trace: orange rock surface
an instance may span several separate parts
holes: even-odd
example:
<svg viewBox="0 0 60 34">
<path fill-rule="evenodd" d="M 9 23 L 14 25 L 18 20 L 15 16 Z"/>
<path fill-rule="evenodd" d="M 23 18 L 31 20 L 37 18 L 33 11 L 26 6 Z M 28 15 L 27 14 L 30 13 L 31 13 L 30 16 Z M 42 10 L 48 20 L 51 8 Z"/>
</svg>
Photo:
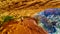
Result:
<svg viewBox="0 0 60 34">
<path fill-rule="evenodd" d="M 44 10 L 50 8 L 60 8 L 60 0 L 0 0 L 0 16 L 12 15 L 16 17 L 25 16 L 32 16 L 36 13 Z M 7 34 L 5 33 L 12 34 L 45 34 L 46 33 L 47 34 L 47 32 L 44 31 L 46 30 L 43 30 L 40 26 L 39 28 L 36 24 L 35 26 L 36 23 L 33 23 L 36 21 L 32 20 L 33 21 L 25 19 L 24 18 L 23 22 L 19 21 L 16 23 L 14 21 L 10 22 L 9 20 L 10 24 L 5 26 L 4 24 L 4 28 L 3 26 L 1 29 L 0 27 L 0 30 L 3 28 L 3 30 L 4 31 L 0 32 L 0 34 Z M 24 24 L 21 24 L 22 23 Z M 32 29 L 32 30 L 31 31 L 31 29 Z"/>
<path fill-rule="evenodd" d="M 34 16 L 32 15 L 38 12 L 42 11 L 49 8 L 60 8 L 60 0 L 7 0 L 3 1 L 5 0 L 0 0 L 0 12 L 1 10 L 0 14 L 2 11 L 3 14 L 12 15 L 17 16 L 15 15 L 26 16 Z M 6 12 L 7 12 L 7 13 L 6 14 Z"/>
<path fill-rule="evenodd" d="M 12 20 L 7 23 L 8 24 L 3 25 L 1 34 L 49 34 L 42 28 L 37 26 L 36 21 L 34 19 L 28 18 L 23 19 L 21 22 L 21 20 L 19 21 L 14 21 Z"/>
</svg>

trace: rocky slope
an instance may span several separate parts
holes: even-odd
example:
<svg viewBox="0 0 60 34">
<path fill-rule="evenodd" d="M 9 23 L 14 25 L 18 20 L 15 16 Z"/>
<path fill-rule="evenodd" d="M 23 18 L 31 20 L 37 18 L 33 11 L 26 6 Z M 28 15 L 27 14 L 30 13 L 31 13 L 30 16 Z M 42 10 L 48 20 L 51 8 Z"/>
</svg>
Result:
<svg viewBox="0 0 60 34">
<path fill-rule="evenodd" d="M 60 8 L 60 0 L 0 0 L 0 10 L 2 13 L 7 12 L 11 14 L 13 13 L 17 13 L 16 12 L 22 16 L 25 16 L 23 15 L 27 16 L 31 16 L 31 14 L 33 14 L 37 12 L 41 12 L 39 11 L 44 10 L 48 8 Z"/>
</svg>

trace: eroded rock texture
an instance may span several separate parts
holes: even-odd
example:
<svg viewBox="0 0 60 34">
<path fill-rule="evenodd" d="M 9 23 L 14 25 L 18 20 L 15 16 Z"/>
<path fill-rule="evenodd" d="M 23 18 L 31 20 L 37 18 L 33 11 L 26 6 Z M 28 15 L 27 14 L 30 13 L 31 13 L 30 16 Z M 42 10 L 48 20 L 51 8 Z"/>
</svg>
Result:
<svg viewBox="0 0 60 34">
<path fill-rule="evenodd" d="M 24 18 L 23 20 L 15 21 L 16 20 L 11 20 L 3 25 L 0 29 L 0 34 L 48 34 L 42 27 L 38 27 L 35 20 L 32 18 Z"/>
</svg>

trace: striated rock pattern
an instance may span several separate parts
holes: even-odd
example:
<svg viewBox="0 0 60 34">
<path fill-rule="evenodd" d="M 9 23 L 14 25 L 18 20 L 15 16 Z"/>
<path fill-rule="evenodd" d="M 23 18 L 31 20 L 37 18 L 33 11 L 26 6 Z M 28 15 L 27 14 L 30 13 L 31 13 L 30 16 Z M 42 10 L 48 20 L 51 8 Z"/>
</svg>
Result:
<svg viewBox="0 0 60 34">
<path fill-rule="evenodd" d="M 6 14 L 6 13 L 10 15 L 12 15 L 13 13 L 14 16 L 18 14 L 18 15 L 23 16 L 32 16 L 34 13 L 39 12 L 48 8 L 59 8 L 60 6 L 60 0 L 0 0 L 0 13 Z"/>
<path fill-rule="evenodd" d="M 0 0 L 0 18 L 1 16 L 12 15 L 16 17 L 20 17 L 20 16 L 33 16 L 34 14 L 43 10 L 47 9 L 47 8 L 60 8 L 60 0 Z M 18 25 L 17 24 L 13 24 L 14 27 L 13 26 L 11 30 L 12 30 L 15 26 L 17 30 L 14 31 L 13 33 L 15 34 L 14 32 L 16 31 L 16 33 L 18 33 L 18 31 L 17 30 L 19 30 L 21 28 L 21 31 L 20 31 L 19 33 L 25 34 L 26 33 L 26 34 L 29 34 L 29 33 L 31 34 L 32 33 L 31 30 L 29 28 L 23 25 L 20 25 L 20 24 Z M 10 27 L 6 27 L 3 32 L 7 33 L 7 30 L 9 34 L 11 31 L 9 30 Z M 26 24 L 30 24 L 28 23 L 29 21 L 28 20 Z M 25 32 L 25 31 L 29 31 L 28 33 Z M 34 25 L 32 27 L 36 27 Z M 23 31 L 24 33 L 20 32 Z M 23 21 L 25 23 L 26 21 Z M 33 32 L 36 32 L 36 31 L 33 31 Z M 33 33 L 33 34 L 36 34 L 36 33 Z M 44 34 L 44 33 L 41 33 L 41 34 Z M 8 29 L 6 30 L 6 28 Z M 2 34 L 4 34 L 4 33 L 2 33 Z M 38 28 L 39 29 L 39 27 Z M 22 29 L 22 28 L 24 28 Z M 34 30 L 34 28 L 33 29 Z M 18 22 L 19 23 L 19 22 Z M 11 25 L 10 25 L 11 26 Z M 43 30 L 42 31 L 43 31 Z M 6 31 L 6 32 L 5 31 Z M 10 32 L 9 31 L 10 31 Z M 0 33 L 1 33 L 1 32 Z M 31 32 L 31 33 L 30 33 Z M 38 34 L 39 34 L 39 33 Z"/>
</svg>

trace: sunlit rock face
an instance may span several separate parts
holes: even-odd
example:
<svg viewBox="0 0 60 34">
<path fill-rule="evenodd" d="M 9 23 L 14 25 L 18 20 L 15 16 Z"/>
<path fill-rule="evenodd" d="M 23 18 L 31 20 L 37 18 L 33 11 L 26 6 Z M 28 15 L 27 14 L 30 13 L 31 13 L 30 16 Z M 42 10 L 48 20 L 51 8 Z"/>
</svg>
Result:
<svg viewBox="0 0 60 34">
<path fill-rule="evenodd" d="M 38 19 L 38 24 L 40 24 L 39 26 L 43 25 L 41 26 L 50 33 L 53 34 L 59 34 L 60 30 L 59 32 L 60 28 L 60 8 L 51 8 L 47 9 L 34 15 L 35 18 Z M 42 23 L 43 24 L 41 24 L 41 23 Z"/>
<path fill-rule="evenodd" d="M 41 27 L 37 26 L 36 22 L 34 18 L 26 17 L 21 17 L 21 19 L 17 20 L 11 20 L 7 22 L 3 25 L 2 24 L 2 28 L 0 28 L 0 34 L 49 34 Z"/>
</svg>

